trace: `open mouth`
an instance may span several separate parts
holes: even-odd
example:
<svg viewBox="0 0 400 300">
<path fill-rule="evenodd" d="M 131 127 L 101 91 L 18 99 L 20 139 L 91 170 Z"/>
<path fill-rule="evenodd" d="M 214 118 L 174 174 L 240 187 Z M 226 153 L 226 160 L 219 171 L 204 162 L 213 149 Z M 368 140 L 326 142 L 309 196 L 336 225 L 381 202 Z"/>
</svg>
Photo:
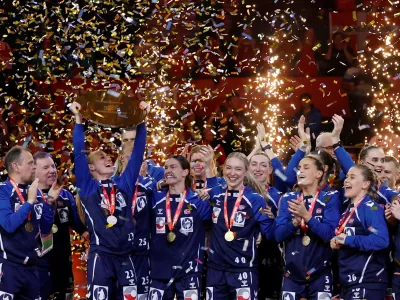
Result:
<svg viewBox="0 0 400 300">
<path fill-rule="evenodd" d="M 234 182 L 238 180 L 238 177 L 234 176 L 230 176 L 226 177 L 231 181 Z"/>
<path fill-rule="evenodd" d="M 110 163 L 106 163 L 108 164 L 104 165 L 108 168 L 114 166 Z"/>
<path fill-rule="evenodd" d="M 381 174 L 383 169 L 379 168 L 373 170 L 378 174 Z"/>
<path fill-rule="evenodd" d="M 167 179 L 175 179 L 176 177 L 170 174 L 169 174 L 164 177 Z"/>
<path fill-rule="evenodd" d="M 344 185 L 344 189 L 345 191 L 350 190 L 353 188 L 349 185 Z"/>
</svg>

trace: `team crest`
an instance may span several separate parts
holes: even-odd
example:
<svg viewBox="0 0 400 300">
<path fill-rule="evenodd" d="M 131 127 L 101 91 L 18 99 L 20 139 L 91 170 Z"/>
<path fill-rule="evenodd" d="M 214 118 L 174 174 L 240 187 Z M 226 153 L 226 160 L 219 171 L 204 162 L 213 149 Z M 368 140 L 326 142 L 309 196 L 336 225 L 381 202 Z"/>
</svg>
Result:
<svg viewBox="0 0 400 300">
<path fill-rule="evenodd" d="M 251 300 L 250 288 L 240 288 L 236 289 L 236 295 L 237 295 L 236 299 L 239 300 Z"/>
<path fill-rule="evenodd" d="M 239 210 L 244 210 L 246 208 L 245 205 L 240 205 L 239 208 Z"/>
<path fill-rule="evenodd" d="M 116 199 L 120 206 L 120 208 L 126 207 L 126 202 L 123 196 L 119 191 L 116 195 Z"/>
<path fill-rule="evenodd" d="M 239 210 L 236 214 L 236 216 L 234 220 L 233 226 L 238 227 L 244 227 L 245 224 L 246 212 L 240 211 Z"/>
<path fill-rule="evenodd" d="M 156 233 L 161 234 L 166 232 L 165 225 L 165 217 L 156 217 Z"/>
<path fill-rule="evenodd" d="M 41 219 L 42 214 L 43 210 L 43 204 L 41 203 L 37 204 L 34 205 L 34 210 L 36 214 L 36 218 L 37 220 Z"/>
<path fill-rule="evenodd" d="M 0 291 L 0 300 L 12 300 L 14 299 L 14 295 L 9 293 L 3 292 Z"/>
<path fill-rule="evenodd" d="M 207 287 L 206 290 L 206 300 L 213 300 L 213 287 Z"/>
<path fill-rule="evenodd" d="M 14 206 L 14 212 L 16 212 L 20 209 L 21 205 L 20 203 L 15 203 Z"/>
<path fill-rule="evenodd" d="M 325 292 L 318 292 L 318 298 L 316 299 L 321 300 L 331 300 L 332 296 L 331 297 L 331 293 Z"/>
<path fill-rule="evenodd" d="M 65 223 L 69 221 L 69 212 L 68 207 L 64 207 L 66 208 L 57 208 L 58 215 L 60 220 L 60 223 Z"/>
<path fill-rule="evenodd" d="M 344 232 L 345 235 L 350 236 L 355 236 L 355 227 L 345 227 Z"/>
<path fill-rule="evenodd" d="M 319 207 L 316 211 L 317 215 L 318 214 L 322 213 L 322 209 L 320 208 Z"/>
<path fill-rule="evenodd" d="M 184 212 L 185 215 L 189 215 L 191 212 L 191 210 L 189 209 L 185 209 Z"/>
<path fill-rule="evenodd" d="M 197 300 L 199 299 L 198 295 L 198 291 L 196 290 L 185 290 L 184 293 L 184 300 Z"/>
<path fill-rule="evenodd" d="M 93 290 L 93 299 L 96 300 L 108 300 L 108 287 L 106 286 L 102 286 L 94 285 Z"/>
<path fill-rule="evenodd" d="M 351 218 L 348 223 L 351 224 L 353 224 L 354 220 L 354 218 Z"/>
<path fill-rule="evenodd" d="M 146 201 L 146 197 L 138 197 L 136 205 L 137 211 L 138 212 L 142 211 L 145 207 L 147 202 Z"/>
<path fill-rule="evenodd" d="M 183 217 L 179 220 L 181 220 L 181 227 L 180 231 L 183 233 L 189 233 L 193 232 L 193 218 L 191 217 Z"/>
<path fill-rule="evenodd" d="M 293 300 L 297 299 L 294 297 L 296 297 L 296 293 L 292 292 L 287 292 L 283 291 L 282 294 L 282 300 Z"/>
<path fill-rule="evenodd" d="M 221 208 L 215 207 L 213 207 L 212 218 L 213 223 L 215 223 L 216 225 L 220 212 L 221 212 Z"/>
<path fill-rule="evenodd" d="M 162 300 L 164 292 L 165 291 L 153 288 L 150 288 L 149 297 L 148 295 L 148 300 Z"/>
<path fill-rule="evenodd" d="M 124 286 L 123 289 L 123 299 L 126 300 L 138 300 L 137 297 L 137 286 Z"/>
</svg>

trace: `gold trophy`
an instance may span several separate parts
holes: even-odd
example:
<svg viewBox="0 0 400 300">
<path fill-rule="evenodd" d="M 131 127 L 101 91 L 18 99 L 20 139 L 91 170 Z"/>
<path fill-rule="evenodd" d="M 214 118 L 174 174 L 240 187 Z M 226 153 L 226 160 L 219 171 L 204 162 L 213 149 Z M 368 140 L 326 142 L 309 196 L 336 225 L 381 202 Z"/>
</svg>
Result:
<svg viewBox="0 0 400 300">
<path fill-rule="evenodd" d="M 91 121 L 99 125 L 117 128 L 128 127 L 139 124 L 144 121 L 147 114 L 146 108 L 141 101 L 135 99 L 124 94 L 122 94 L 113 90 L 96 90 L 94 91 L 87 91 L 80 94 L 76 101 L 82 106 L 82 114 Z"/>
</svg>

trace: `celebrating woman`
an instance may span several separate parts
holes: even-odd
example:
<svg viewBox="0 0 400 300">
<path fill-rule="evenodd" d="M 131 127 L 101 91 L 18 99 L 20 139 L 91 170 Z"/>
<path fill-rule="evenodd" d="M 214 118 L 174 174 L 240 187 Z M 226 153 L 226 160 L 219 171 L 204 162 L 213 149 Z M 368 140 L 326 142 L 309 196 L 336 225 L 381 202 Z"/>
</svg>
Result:
<svg viewBox="0 0 400 300">
<path fill-rule="evenodd" d="M 266 194 L 262 184 L 258 183 L 249 171 L 249 162 L 244 154 L 236 152 L 230 154 L 227 158 L 223 171 L 227 186 L 226 188 L 218 184 L 211 171 L 212 150 L 207 153 L 203 153 L 206 164 L 207 186 L 212 188 L 210 192 L 211 204 L 213 208 L 212 217 L 213 226 L 209 252 L 207 280 L 207 299 L 245 299 L 254 297 L 258 292 L 258 276 L 257 267 L 258 263 L 256 241 L 260 230 L 268 239 L 272 240 L 274 235 L 274 221 L 263 212 L 266 207 L 264 198 L 256 192 Z"/>
<path fill-rule="evenodd" d="M 70 106 L 70 110 L 75 116 L 76 123 L 73 136 L 76 182 L 80 199 L 79 203 L 82 207 L 85 214 L 85 220 L 90 236 L 90 250 L 88 260 L 88 270 L 87 274 L 88 288 L 88 299 L 124 299 L 124 295 L 129 291 L 134 290 L 137 280 L 131 258 L 133 247 L 134 225 L 132 215 L 132 199 L 136 182 L 142 162 L 146 140 L 146 128 L 144 123 L 138 125 L 136 141 L 126 169 L 121 176 L 111 180 L 114 171 L 113 164 L 110 157 L 100 150 L 90 153 L 87 158 L 85 154 L 84 130 L 80 113 L 81 105 L 75 102 Z"/>
<path fill-rule="evenodd" d="M 372 170 L 364 165 L 356 165 L 348 171 L 344 184 L 345 196 L 351 199 L 351 203 L 347 209 L 343 214 L 338 226 L 335 231 L 336 237 L 331 239 L 331 248 L 338 250 L 340 284 L 342 289 L 341 298 L 345 300 L 356 299 L 375 299 L 380 300 L 385 299 L 385 295 L 388 284 L 387 253 L 386 249 L 389 244 L 389 236 L 383 210 L 373 199 L 375 193 L 374 189 L 376 181 Z"/>
<path fill-rule="evenodd" d="M 311 156 L 307 156 L 299 162 L 297 178 L 300 191 L 285 194 L 282 199 L 276 223 L 275 239 L 284 243 L 284 277 L 282 287 L 282 299 L 324 299 L 332 296 L 332 280 L 331 263 L 332 251 L 328 243 L 334 235 L 334 231 L 340 218 L 338 195 L 336 191 L 328 192 L 322 191 L 319 186 L 324 174 L 324 168 L 319 160 Z"/>
<path fill-rule="evenodd" d="M 211 207 L 208 201 L 202 201 L 191 189 L 192 181 L 190 177 L 190 164 L 183 156 L 177 155 L 169 158 L 165 163 L 165 178 L 168 188 L 153 193 L 152 210 L 152 226 L 150 250 L 151 274 L 151 286 L 148 299 L 164 299 L 171 300 L 175 298 L 180 299 L 200 299 L 202 267 L 204 263 L 205 243 L 205 231 L 202 222 L 211 218 Z"/>
</svg>

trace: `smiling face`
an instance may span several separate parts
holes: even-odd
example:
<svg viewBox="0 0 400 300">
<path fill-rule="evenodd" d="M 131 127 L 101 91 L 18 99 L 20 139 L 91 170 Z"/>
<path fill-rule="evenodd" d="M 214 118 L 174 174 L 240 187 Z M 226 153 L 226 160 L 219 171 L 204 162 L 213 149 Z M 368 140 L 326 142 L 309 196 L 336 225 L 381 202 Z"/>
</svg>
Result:
<svg viewBox="0 0 400 300">
<path fill-rule="evenodd" d="M 89 159 L 89 167 L 93 177 L 97 180 L 106 179 L 110 178 L 113 175 L 114 171 L 114 167 L 113 163 L 111 159 L 104 151 L 98 150 L 90 154 Z"/>
<path fill-rule="evenodd" d="M 35 177 L 35 172 L 36 168 L 32 154 L 28 151 L 25 150 L 21 152 L 20 159 L 17 161 L 13 162 L 13 172 L 16 172 L 21 178 L 21 183 L 29 184 L 32 183 Z"/>
<path fill-rule="evenodd" d="M 179 183 L 184 182 L 189 173 L 189 170 L 183 169 L 180 163 L 177 159 L 173 158 L 171 158 L 166 161 L 164 166 L 165 174 L 165 178 L 166 182 L 165 183 L 169 185 L 175 185 Z"/>
<path fill-rule="evenodd" d="M 45 158 L 41 158 L 36 160 L 36 178 L 39 178 L 39 184 L 45 188 L 50 188 L 53 183 L 56 182 L 57 178 L 57 172 L 55 164 L 52 158 L 51 157 L 47 157 Z"/>
<path fill-rule="evenodd" d="M 250 163 L 249 171 L 254 175 L 257 180 L 258 181 L 263 184 L 268 184 L 272 172 L 272 168 L 269 160 L 266 156 L 258 154 L 256 154 L 251 158 Z"/>
<path fill-rule="evenodd" d="M 223 171 L 225 180 L 226 180 L 229 189 L 232 190 L 238 190 L 242 188 L 245 176 L 246 176 L 247 172 L 246 166 L 242 160 L 236 157 L 232 157 L 228 159 L 227 159 L 225 163 Z"/>
<path fill-rule="evenodd" d="M 352 199 L 357 197 L 367 192 L 371 182 L 365 180 L 361 169 L 354 167 L 352 167 L 347 174 L 344 183 L 344 189 L 345 193 L 344 194 L 346 198 L 350 198 Z"/>
<path fill-rule="evenodd" d="M 399 171 L 396 167 L 394 163 L 390 161 L 385 161 L 384 166 L 384 170 L 381 172 L 381 176 L 378 178 L 381 180 L 387 180 L 388 184 L 388 187 L 393 188 L 395 188 L 396 183 L 399 177 Z"/>
<path fill-rule="evenodd" d="M 190 158 L 191 166 L 191 174 L 197 179 L 201 179 L 205 173 L 204 163 L 201 157 L 201 154 L 199 153 L 193 153 Z"/>
<path fill-rule="evenodd" d="M 373 149 L 369 149 L 364 159 L 360 161 L 361 164 L 366 166 L 373 170 L 378 178 L 380 177 L 382 172 L 384 168 L 385 156 L 385 154 L 383 150 L 379 148 L 371 148 Z"/>
<path fill-rule="evenodd" d="M 319 184 L 320 180 L 323 175 L 323 172 L 317 168 L 316 163 L 313 159 L 309 158 L 305 158 L 300 161 L 300 162 L 298 166 L 297 178 L 298 184 L 300 187 L 305 187 L 314 185 L 315 183 Z"/>
</svg>

